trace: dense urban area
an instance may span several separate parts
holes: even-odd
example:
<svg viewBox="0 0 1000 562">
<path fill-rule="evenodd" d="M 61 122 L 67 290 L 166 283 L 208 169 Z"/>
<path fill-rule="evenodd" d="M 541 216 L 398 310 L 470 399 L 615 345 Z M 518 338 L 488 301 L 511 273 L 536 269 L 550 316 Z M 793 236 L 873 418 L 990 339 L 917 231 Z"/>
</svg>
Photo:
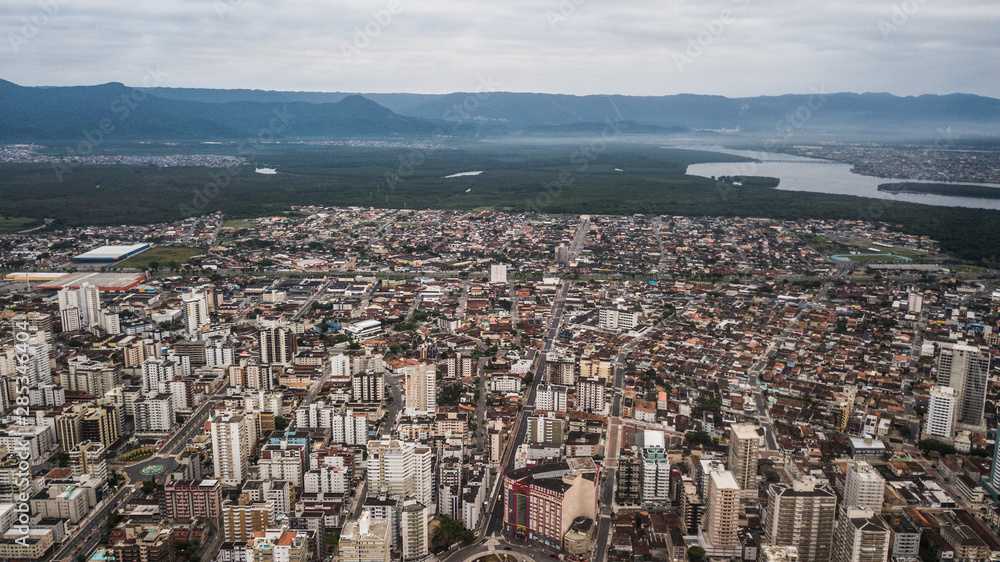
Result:
<svg viewBox="0 0 1000 562">
<path fill-rule="evenodd" d="M 1000 344 L 1000 294 L 992 271 L 954 261 L 929 237 L 904 234 L 893 224 L 843 220 L 532 214 L 464 211 L 299 207 L 280 215 L 232 221 L 217 213 L 168 224 L 79 228 L 1 235 L 0 331 L 0 560 L 294 562 L 433 560 L 452 562 L 605 561 L 887 562 L 995 559 L 1000 556 L 1000 463 L 996 459 L 997 395 L 995 355 Z"/>
</svg>

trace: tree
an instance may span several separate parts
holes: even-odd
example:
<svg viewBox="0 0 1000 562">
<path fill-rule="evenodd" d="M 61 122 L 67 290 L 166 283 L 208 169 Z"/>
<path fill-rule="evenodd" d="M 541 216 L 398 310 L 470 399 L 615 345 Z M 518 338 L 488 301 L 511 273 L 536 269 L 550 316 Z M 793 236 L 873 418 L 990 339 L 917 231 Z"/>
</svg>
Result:
<svg viewBox="0 0 1000 562">
<path fill-rule="evenodd" d="M 284 431 L 288 427 L 289 423 L 284 417 L 280 416 L 275 416 L 274 421 L 275 429 L 279 431 Z"/>
<path fill-rule="evenodd" d="M 152 493 L 157 489 L 157 485 L 154 479 L 143 481 L 141 488 L 142 492 L 148 495 Z"/>
<path fill-rule="evenodd" d="M 431 549 L 434 554 L 445 551 L 453 544 L 458 543 L 469 544 L 475 539 L 475 535 L 472 531 L 465 528 L 461 521 L 455 520 L 448 516 L 442 516 L 439 524 L 435 531 L 431 541 Z"/>
<path fill-rule="evenodd" d="M 694 431 L 685 433 L 685 438 L 691 445 L 707 445 L 713 443 L 713 438 L 708 432 L 702 431 Z"/>
<path fill-rule="evenodd" d="M 702 562 L 704 558 L 705 554 L 705 550 L 699 546 L 695 546 L 688 549 L 687 555 L 690 562 Z"/>
<path fill-rule="evenodd" d="M 924 439 L 917 442 L 917 446 L 925 455 L 931 452 L 938 452 L 941 456 L 955 454 L 957 451 L 953 445 L 934 439 Z"/>
</svg>

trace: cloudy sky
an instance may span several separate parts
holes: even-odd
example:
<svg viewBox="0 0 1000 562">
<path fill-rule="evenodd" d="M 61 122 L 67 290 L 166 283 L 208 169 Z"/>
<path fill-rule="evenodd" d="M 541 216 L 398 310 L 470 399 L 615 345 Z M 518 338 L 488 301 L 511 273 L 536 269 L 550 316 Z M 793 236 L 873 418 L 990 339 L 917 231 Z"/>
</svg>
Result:
<svg viewBox="0 0 1000 562">
<path fill-rule="evenodd" d="M 326 91 L 439 93 L 480 89 L 578 94 L 607 93 L 650 95 L 689 93 L 746 96 L 820 91 L 882 91 L 902 95 L 962 92 L 1000 97 L 1000 2 L 993 0 L 436 0 L 4 0 L 0 13 L 0 77 L 23 85 L 81 85 L 117 81 L 133 86 L 232 88 Z"/>
</svg>

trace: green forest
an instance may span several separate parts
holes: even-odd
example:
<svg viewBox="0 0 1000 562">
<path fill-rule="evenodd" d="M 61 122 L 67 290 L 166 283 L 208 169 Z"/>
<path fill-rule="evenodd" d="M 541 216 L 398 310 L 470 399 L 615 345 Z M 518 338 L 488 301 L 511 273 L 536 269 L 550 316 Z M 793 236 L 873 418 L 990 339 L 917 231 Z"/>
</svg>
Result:
<svg viewBox="0 0 1000 562">
<path fill-rule="evenodd" d="M 247 154 L 248 164 L 233 168 L 173 167 L 110 165 L 81 166 L 59 178 L 46 164 L 0 164 L 0 215 L 33 219 L 56 218 L 50 228 L 79 225 L 148 224 L 222 211 L 230 219 L 277 214 L 294 205 L 357 206 L 396 208 L 427 208 L 605 214 L 669 214 L 699 216 L 752 216 L 785 219 L 811 218 L 885 221 L 899 224 L 908 233 L 927 235 L 941 242 L 942 249 L 960 259 L 987 264 L 1000 263 L 1000 211 L 928 206 L 904 202 L 733 185 L 684 173 L 689 164 L 721 160 L 742 161 L 741 157 L 647 145 L 575 141 L 549 144 L 490 144 L 425 148 L 312 145 L 262 145 Z M 257 165 L 278 169 L 275 175 L 255 174 Z M 481 170 L 481 175 L 445 178 L 452 174 Z"/>
</svg>

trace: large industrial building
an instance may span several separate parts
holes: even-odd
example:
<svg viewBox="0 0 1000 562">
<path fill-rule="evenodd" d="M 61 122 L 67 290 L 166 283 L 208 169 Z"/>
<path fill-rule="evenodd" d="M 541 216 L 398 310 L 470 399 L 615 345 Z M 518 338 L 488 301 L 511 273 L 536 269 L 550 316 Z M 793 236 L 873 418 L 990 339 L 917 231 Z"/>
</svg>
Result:
<svg viewBox="0 0 1000 562">
<path fill-rule="evenodd" d="M 71 261 L 83 263 L 114 263 L 138 254 L 150 248 L 150 244 L 139 243 L 141 244 L 119 245 L 109 245 L 96 248 L 73 257 Z"/>
</svg>

